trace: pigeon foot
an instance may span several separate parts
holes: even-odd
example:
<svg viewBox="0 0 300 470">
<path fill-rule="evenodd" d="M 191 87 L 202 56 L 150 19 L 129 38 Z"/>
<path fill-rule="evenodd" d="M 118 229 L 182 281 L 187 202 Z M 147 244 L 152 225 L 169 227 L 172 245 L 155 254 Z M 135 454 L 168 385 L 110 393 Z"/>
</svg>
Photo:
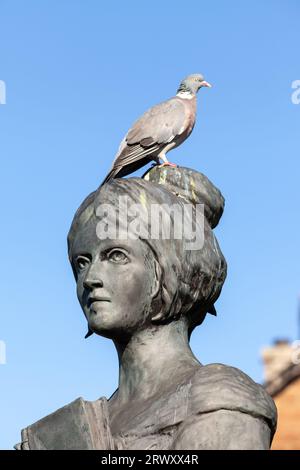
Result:
<svg viewBox="0 0 300 470">
<path fill-rule="evenodd" d="M 159 168 L 161 168 L 165 166 L 177 167 L 177 164 L 176 164 L 169 162 L 164 162 L 164 163 L 159 165 Z"/>
</svg>

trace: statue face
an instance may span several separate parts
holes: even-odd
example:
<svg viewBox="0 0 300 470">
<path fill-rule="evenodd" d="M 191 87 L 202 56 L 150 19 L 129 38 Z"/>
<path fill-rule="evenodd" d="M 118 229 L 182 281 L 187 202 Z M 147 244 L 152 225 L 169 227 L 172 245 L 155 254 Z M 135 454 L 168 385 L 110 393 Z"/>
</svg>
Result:
<svg viewBox="0 0 300 470">
<path fill-rule="evenodd" d="M 149 247 L 143 242 L 139 240 L 98 240 L 95 227 L 90 222 L 77 234 L 72 251 L 72 261 L 77 273 L 77 295 L 91 330 L 100 335 L 113 339 L 130 337 L 132 333 L 147 326 L 151 321 L 151 303 L 157 289 L 158 283 L 155 272 L 154 257 Z"/>
</svg>

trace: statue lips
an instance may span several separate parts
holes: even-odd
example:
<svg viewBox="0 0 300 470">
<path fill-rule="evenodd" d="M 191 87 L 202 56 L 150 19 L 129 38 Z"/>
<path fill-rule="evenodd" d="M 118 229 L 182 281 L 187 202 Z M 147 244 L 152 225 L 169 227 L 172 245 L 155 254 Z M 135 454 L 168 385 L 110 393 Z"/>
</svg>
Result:
<svg viewBox="0 0 300 470">
<path fill-rule="evenodd" d="M 88 308 L 90 308 L 92 312 L 97 313 L 97 306 L 96 304 L 103 302 L 111 302 L 111 300 L 107 297 L 93 296 L 89 296 L 87 303 Z"/>
</svg>

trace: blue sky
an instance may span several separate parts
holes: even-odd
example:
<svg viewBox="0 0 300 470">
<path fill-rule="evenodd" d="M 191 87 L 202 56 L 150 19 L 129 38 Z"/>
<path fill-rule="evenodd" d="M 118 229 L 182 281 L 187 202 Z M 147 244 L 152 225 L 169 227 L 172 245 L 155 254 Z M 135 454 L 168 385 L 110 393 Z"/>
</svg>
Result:
<svg viewBox="0 0 300 470">
<path fill-rule="evenodd" d="M 190 139 L 169 155 L 171 160 L 205 173 L 226 197 L 226 210 L 216 233 L 229 267 L 227 280 L 217 305 L 218 317 L 209 317 L 193 335 L 192 347 L 202 363 L 221 362 L 241 368 L 257 381 L 262 381 L 260 349 L 278 337 L 297 338 L 297 305 L 300 286 L 299 239 L 300 106 L 292 103 L 292 81 L 299 79 L 300 5 L 297 0 L 198 1 L 102 2 L 94 0 L 28 1 L 0 0 L 0 79 L 6 82 L 6 105 L 0 105 L 1 205 L 2 229 L 0 233 L 2 252 L 0 339 L 6 343 L 7 363 L 0 366 L 0 448 L 11 448 L 19 439 L 19 430 L 81 395 L 91 401 L 103 395 L 110 396 L 117 384 L 117 356 L 110 341 L 94 336 L 85 341 L 86 324 L 75 294 L 75 285 L 67 259 L 66 236 L 75 210 L 86 195 L 97 187 L 108 170 L 120 141 L 134 120 L 149 107 L 173 95 L 181 79 L 189 73 L 201 72 L 215 87 L 199 91 L 197 124 Z"/>
</svg>

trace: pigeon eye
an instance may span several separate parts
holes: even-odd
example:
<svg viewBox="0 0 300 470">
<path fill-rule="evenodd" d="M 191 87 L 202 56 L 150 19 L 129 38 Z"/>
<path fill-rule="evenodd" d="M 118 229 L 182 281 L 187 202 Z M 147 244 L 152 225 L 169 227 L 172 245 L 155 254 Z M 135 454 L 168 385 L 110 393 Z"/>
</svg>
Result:
<svg viewBox="0 0 300 470">
<path fill-rule="evenodd" d="M 76 262 L 76 266 L 79 272 L 85 269 L 90 263 L 90 259 L 88 257 L 80 255 L 80 256 L 77 257 L 75 261 Z"/>
<path fill-rule="evenodd" d="M 114 263 L 121 264 L 125 264 L 129 261 L 128 258 L 124 252 L 118 249 L 116 249 L 111 251 L 110 251 L 108 255 L 108 260 Z"/>
</svg>

